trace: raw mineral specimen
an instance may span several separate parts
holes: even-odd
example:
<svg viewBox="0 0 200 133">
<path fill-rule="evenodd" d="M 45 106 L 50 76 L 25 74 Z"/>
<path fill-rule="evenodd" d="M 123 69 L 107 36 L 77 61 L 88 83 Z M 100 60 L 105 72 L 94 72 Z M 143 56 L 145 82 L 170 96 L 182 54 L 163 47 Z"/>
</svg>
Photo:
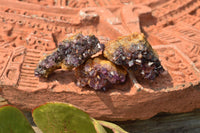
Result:
<svg viewBox="0 0 200 133">
<path fill-rule="evenodd" d="M 96 90 L 101 90 L 101 89 L 105 90 L 107 85 L 112 84 L 122 83 L 125 82 L 127 73 L 124 69 L 119 66 L 117 66 L 113 63 L 107 60 L 102 58 L 97 57 L 93 59 L 90 59 L 84 64 L 75 69 L 75 74 L 77 78 L 77 85 L 83 87 L 87 85 Z"/>
<path fill-rule="evenodd" d="M 105 43 L 104 57 L 105 57 L 114 63 L 118 65 L 121 65 L 130 70 L 130 69 L 139 72 L 140 74 L 143 78 L 152 80 L 156 78 L 158 75 L 164 71 L 163 67 L 162 67 L 160 62 L 158 56 L 147 41 L 142 33 L 134 33 L 130 35 L 118 38 L 117 40 L 111 41 L 106 44 Z"/>
<path fill-rule="evenodd" d="M 113 84 L 121 83 L 125 82 L 126 78 L 127 72 L 135 87 L 139 90 L 143 88 L 137 81 L 135 77 L 133 72 L 135 71 L 140 74 L 143 78 L 152 80 L 156 78 L 159 74 L 163 72 L 164 70 L 158 58 L 158 56 L 147 41 L 142 33 L 134 33 L 128 36 L 125 36 L 113 41 L 108 42 L 105 46 L 99 42 L 99 40 L 93 35 L 84 36 L 80 33 L 79 33 L 61 42 L 56 50 L 51 54 L 42 59 L 35 70 L 35 75 L 39 77 L 46 77 L 50 74 L 56 69 L 60 68 L 70 70 L 75 69 L 75 75 L 77 78 L 77 85 L 83 87 L 87 86 L 87 85 L 96 90 L 105 90 L 108 85 Z M 101 50 L 103 51 L 103 56 L 92 58 L 90 57 Z"/>
<path fill-rule="evenodd" d="M 45 57 L 40 61 L 36 69 L 35 70 L 35 76 L 39 77 L 43 77 L 47 78 L 49 74 L 50 74 L 55 70 L 61 68 L 62 62 L 63 58 L 64 60 L 64 56 L 63 54 L 58 51 L 60 50 L 57 50 L 55 51 L 51 54 Z"/>
<path fill-rule="evenodd" d="M 35 76 L 42 77 L 46 77 L 56 69 L 61 68 L 69 70 L 74 69 L 72 68 L 77 67 L 82 64 L 93 55 L 100 51 L 101 50 L 103 50 L 104 46 L 103 44 L 100 44 L 99 40 L 93 35 L 89 35 L 85 36 L 80 33 L 78 33 L 71 37 L 66 39 L 59 43 L 59 45 L 56 51 L 55 51 L 51 54 L 47 56 L 42 60 L 39 63 L 36 69 L 35 70 Z"/>
</svg>

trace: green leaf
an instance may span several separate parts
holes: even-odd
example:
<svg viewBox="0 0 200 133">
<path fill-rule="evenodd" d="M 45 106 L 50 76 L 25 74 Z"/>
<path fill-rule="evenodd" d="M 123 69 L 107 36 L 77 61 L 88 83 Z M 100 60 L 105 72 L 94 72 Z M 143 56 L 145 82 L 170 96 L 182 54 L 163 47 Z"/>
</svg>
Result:
<svg viewBox="0 0 200 133">
<path fill-rule="evenodd" d="M 28 121 L 25 117 L 21 111 L 14 107 L 10 106 L 4 106 L 0 108 L 0 133 L 34 133 L 34 131 Z"/>
<path fill-rule="evenodd" d="M 90 133 L 96 133 L 95 126 L 94 128 L 93 122 L 89 115 L 81 110 L 75 107 L 70 104 L 62 103 L 48 103 L 46 104 L 41 106 L 35 109 L 32 114 L 33 116 L 34 121 L 39 128 L 45 133 Z"/>
<path fill-rule="evenodd" d="M 104 130 L 103 126 L 100 125 L 97 120 L 93 119 L 93 123 L 97 132 L 98 133 L 107 133 L 105 129 Z"/>
<path fill-rule="evenodd" d="M 128 132 L 122 129 L 122 128 L 115 124 L 109 122 L 97 120 L 101 125 L 110 129 L 115 133 L 128 133 Z"/>
</svg>

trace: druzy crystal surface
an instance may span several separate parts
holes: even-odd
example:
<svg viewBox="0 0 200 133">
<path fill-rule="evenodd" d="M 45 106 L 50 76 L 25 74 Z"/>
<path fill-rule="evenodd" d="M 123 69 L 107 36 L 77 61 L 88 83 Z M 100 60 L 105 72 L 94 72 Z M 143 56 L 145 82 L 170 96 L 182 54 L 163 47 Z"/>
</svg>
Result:
<svg viewBox="0 0 200 133">
<path fill-rule="evenodd" d="M 98 52 L 104 48 L 104 44 L 100 44 L 99 40 L 93 35 L 89 35 L 85 36 L 80 33 L 77 34 L 67 39 L 66 39 L 59 43 L 58 48 L 51 54 L 43 58 L 39 63 L 36 69 L 35 70 L 35 75 L 39 77 L 48 77 L 48 75 L 52 73 L 55 69 L 61 68 L 69 70 L 74 69 L 72 68 L 77 67 L 82 64 L 93 55 Z"/>
<path fill-rule="evenodd" d="M 152 80 L 156 78 L 159 74 L 163 72 L 164 70 L 159 60 L 158 56 L 146 39 L 142 33 L 134 33 L 128 36 L 121 37 L 114 41 L 110 41 L 104 45 L 100 43 L 98 39 L 93 35 L 89 35 L 85 36 L 80 33 L 78 33 L 69 38 L 66 39 L 59 43 L 58 48 L 53 52 L 42 59 L 35 70 L 35 75 L 39 77 L 46 77 L 50 74 L 55 70 L 61 68 L 67 70 L 73 70 L 77 80 L 77 85 L 81 87 L 88 86 L 96 90 L 106 90 L 110 84 L 111 85 L 125 82 L 127 73 L 128 73 L 136 88 L 143 88 L 138 83 L 134 75 L 138 74 L 143 78 Z M 98 57 L 93 57 L 93 55 L 100 51 L 103 51 L 103 55 L 99 55 Z M 137 73 L 131 73 L 136 72 Z"/>
<path fill-rule="evenodd" d="M 83 87 L 87 85 L 96 90 L 100 90 L 101 89 L 106 90 L 106 87 L 109 85 L 114 84 L 121 83 L 125 82 L 127 73 L 124 69 L 119 66 L 117 66 L 113 63 L 105 59 L 96 57 L 97 58 L 91 59 L 90 58 L 87 62 L 76 69 L 75 70 L 75 74 L 77 78 L 77 85 Z"/>
<path fill-rule="evenodd" d="M 155 79 L 158 75 L 164 71 L 163 67 L 162 67 L 160 62 L 158 56 L 151 46 L 145 38 L 143 33 L 134 33 L 130 35 L 118 38 L 117 40 L 111 41 L 106 44 L 105 43 L 104 57 L 105 57 L 114 63 L 118 65 L 121 65 L 127 68 L 127 69 L 131 69 L 140 73 L 141 76 L 147 79 L 151 79 L 151 80 Z"/>
</svg>

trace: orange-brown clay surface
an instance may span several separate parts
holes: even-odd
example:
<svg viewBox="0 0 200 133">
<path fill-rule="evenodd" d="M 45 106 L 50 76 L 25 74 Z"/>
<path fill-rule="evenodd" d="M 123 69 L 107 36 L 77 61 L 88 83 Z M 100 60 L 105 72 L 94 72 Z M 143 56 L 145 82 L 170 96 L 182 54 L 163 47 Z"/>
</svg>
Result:
<svg viewBox="0 0 200 133">
<path fill-rule="evenodd" d="M 191 111 L 200 107 L 200 0 L 170 0 L 168 1 L 162 0 L 82 0 L 76 1 L 72 0 L 0 0 L 0 84 L 3 97 L 12 104 L 22 109 L 30 110 L 43 103 L 52 101 L 67 102 L 75 105 L 86 111 L 92 116 L 99 119 L 110 120 L 124 120 L 147 119 L 161 112 L 178 113 Z M 45 53 L 49 53 L 56 48 L 58 43 L 68 36 L 75 33 L 80 32 L 84 34 L 95 34 L 103 42 L 114 39 L 120 36 L 129 34 L 136 31 L 145 33 L 150 43 L 158 54 L 162 64 L 168 73 L 160 76 L 152 82 L 137 78 L 139 82 L 145 89 L 137 92 L 128 79 L 127 83 L 120 85 L 115 85 L 106 92 L 97 91 L 87 88 L 80 88 L 75 85 L 76 80 L 72 73 L 60 70 L 55 72 L 48 80 L 41 80 L 34 76 L 34 70 L 39 60 Z"/>
</svg>

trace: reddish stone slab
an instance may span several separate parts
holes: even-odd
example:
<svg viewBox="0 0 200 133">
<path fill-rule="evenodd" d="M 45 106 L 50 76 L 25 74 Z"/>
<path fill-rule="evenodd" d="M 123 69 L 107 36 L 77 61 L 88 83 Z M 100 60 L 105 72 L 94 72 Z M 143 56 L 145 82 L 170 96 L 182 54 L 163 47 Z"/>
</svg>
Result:
<svg viewBox="0 0 200 133">
<path fill-rule="evenodd" d="M 135 88 L 131 86 L 130 82 L 128 81 L 123 85 L 116 85 L 107 92 L 96 91 L 89 89 L 83 89 L 76 86 L 74 82 L 75 78 L 71 72 L 58 71 L 47 80 L 42 82 L 38 78 L 34 77 L 34 70 L 42 54 L 42 52 L 36 50 L 26 49 L 21 56 L 24 56 L 20 71 L 20 75 L 18 78 L 17 83 L 11 85 L 6 82 L 7 78 L 1 80 L 3 84 L 2 87 L 6 87 L 2 91 L 5 98 L 11 103 L 16 105 L 21 108 L 30 110 L 43 103 L 51 101 L 58 101 L 71 103 L 83 109 L 94 117 L 101 119 L 116 120 L 145 119 L 149 118 L 160 112 L 169 112 L 174 113 L 190 111 L 200 106 L 199 101 L 200 100 L 198 87 L 199 87 L 200 78 L 198 70 L 191 64 L 191 60 L 184 55 L 178 48 L 172 45 L 162 45 L 154 47 L 160 56 L 163 66 L 167 69 L 169 74 L 159 77 L 153 82 L 145 81 L 139 78 L 139 82 L 146 88 L 140 92 L 137 92 Z M 10 70 L 11 66 L 7 65 L 7 70 Z M 12 52 L 14 53 L 19 49 L 17 48 Z M 14 60 L 11 57 L 10 61 Z"/>
<path fill-rule="evenodd" d="M 187 0 L 181 3 L 181 0 L 173 1 L 164 1 L 160 0 L 142 1 L 138 0 L 134 3 L 141 3 L 138 5 L 132 5 L 133 1 L 116 1 L 111 0 L 103 2 L 99 0 L 95 1 L 92 0 L 75 2 L 71 1 L 66 5 L 66 1 L 60 0 L 53 4 L 51 0 L 41 1 L 31 1 L 25 0 L 21 1 L 11 0 L 1 0 L 0 3 L 0 67 L 0 85 L 3 97 L 12 104 L 22 109 L 30 110 L 43 103 L 52 101 L 67 102 L 78 106 L 95 118 L 107 120 L 124 120 L 147 119 L 161 112 L 178 113 L 192 111 L 193 109 L 200 108 L 200 64 L 199 25 L 200 19 L 199 10 L 200 2 L 196 0 Z M 123 85 L 115 85 L 106 92 L 95 91 L 88 88 L 80 88 L 75 85 L 76 80 L 72 72 L 63 71 L 61 70 L 57 71 L 47 80 L 41 80 L 34 76 L 34 70 L 39 60 L 43 57 L 44 53 L 49 53 L 56 48 L 59 41 L 74 33 L 81 32 L 84 34 L 94 34 L 100 38 L 101 42 L 106 42 L 111 39 L 115 39 L 119 36 L 130 34 L 135 31 L 143 31 L 147 36 L 149 41 L 160 57 L 161 62 L 168 73 L 160 76 L 153 82 L 137 78 L 139 82 L 144 88 L 140 93 L 131 84 L 129 79 Z M 48 7 L 40 5 L 49 5 Z"/>
</svg>

